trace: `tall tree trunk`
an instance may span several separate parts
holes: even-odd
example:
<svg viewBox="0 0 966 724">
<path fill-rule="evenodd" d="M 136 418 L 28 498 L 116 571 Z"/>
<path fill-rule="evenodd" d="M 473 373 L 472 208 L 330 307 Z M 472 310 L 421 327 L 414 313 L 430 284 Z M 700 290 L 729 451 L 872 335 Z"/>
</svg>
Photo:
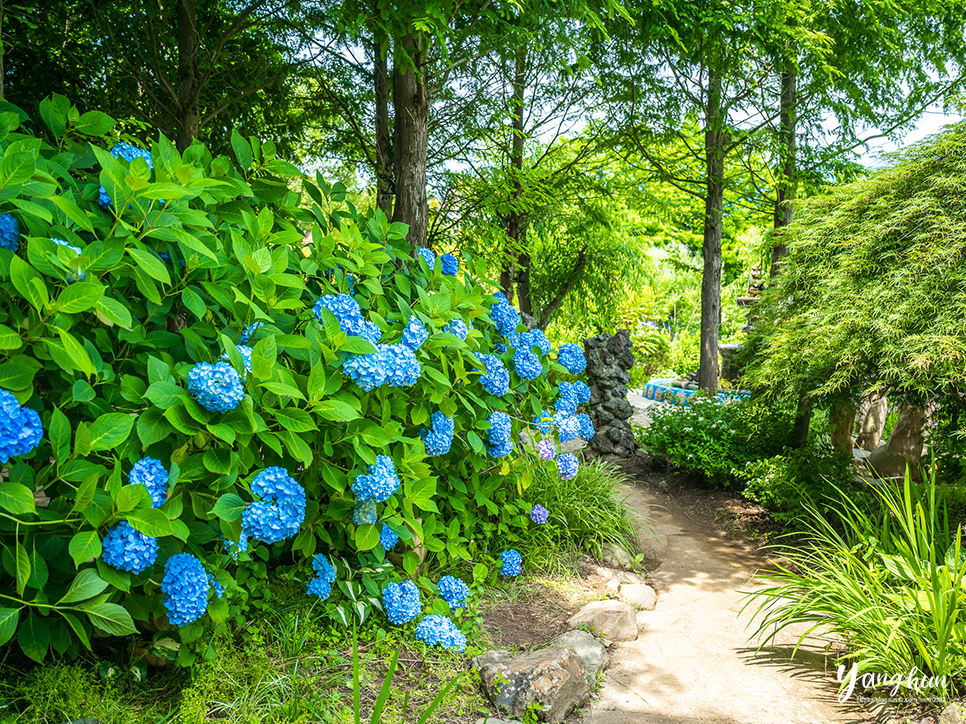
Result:
<svg viewBox="0 0 966 724">
<path fill-rule="evenodd" d="M 510 160 L 511 190 L 509 202 L 509 213 L 506 226 L 508 268 L 503 271 L 509 273 L 505 292 L 512 303 L 512 268 L 521 253 L 521 231 L 524 221 L 524 216 L 520 209 L 520 201 L 522 194 L 522 176 L 524 145 L 524 105 L 526 54 L 526 47 L 522 44 L 516 48 L 514 74 L 512 83 L 511 118 L 511 137 Z M 520 306 L 524 303 L 518 287 L 517 292 Z M 501 273 L 501 284 L 504 277 Z"/>
<path fill-rule="evenodd" d="M 393 100 L 395 115 L 395 129 L 393 146 L 396 195 L 392 221 L 406 223 L 409 227 L 407 237 L 413 248 L 427 246 L 428 206 L 426 187 L 426 174 L 429 108 L 431 103 L 425 75 L 425 53 L 429 40 L 425 33 L 408 33 L 399 40 L 393 71 Z"/>
<path fill-rule="evenodd" d="M 806 448 L 808 441 L 808 437 L 813 403 L 811 398 L 806 396 L 805 392 L 800 392 L 792 432 L 792 446 L 799 449 Z"/>
<path fill-rule="evenodd" d="M 392 148 L 389 129 L 389 108 L 388 41 L 377 29 L 374 33 L 373 45 L 374 57 L 375 120 L 376 136 L 375 151 L 376 169 L 375 167 L 377 207 L 382 210 L 388 218 L 392 218 L 393 209 L 392 168 Z M 375 4 L 375 12 L 377 20 L 380 12 L 378 0 Z"/>
<path fill-rule="evenodd" d="M 797 72 L 793 69 L 782 73 L 779 141 L 782 157 L 781 167 L 777 175 L 778 179 L 776 201 L 774 213 L 774 229 L 780 229 L 791 224 L 794 217 L 794 207 L 797 194 L 797 143 L 796 132 Z M 772 250 L 772 258 L 770 276 L 775 277 L 778 272 L 780 259 L 787 251 L 786 246 L 780 242 L 775 244 Z"/>
<path fill-rule="evenodd" d="M 530 276 L 530 270 L 531 258 L 529 253 L 520 253 L 518 260 L 517 283 L 517 293 L 520 312 L 533 316 L 533 307 L 531 295 Z M 521 242 L 525 242 L 526 228 L 521 229 Z"/>
<path fill-rule="evenodd" d="M 718 358 L 718 341 L 721 309 L 720 305 L 722 260 L 721 248 L 723 225 L 724 159 L 725 135 L 720 114 L 721 82 L 715 69 L 709 69 L 705 135 L 706 173 L 707 180 L 703 246 L 703 270 L 701 299 L 700 365 L 697 384 L 713 397 L 717 391 L 719 369 Z"/>
<path fill-rule="evenodd" d="M 178 55 L 178 85 L 177 92 L 180 129 L 176 144 L 179 151 L 183 152 L 199 134 L 200 126 L 200 115 L 198 77 L 198 59 L 200 47 L 200 38 L 197 28 L 197 0 L 177 0 L 176 11 Z"/>
</svg>

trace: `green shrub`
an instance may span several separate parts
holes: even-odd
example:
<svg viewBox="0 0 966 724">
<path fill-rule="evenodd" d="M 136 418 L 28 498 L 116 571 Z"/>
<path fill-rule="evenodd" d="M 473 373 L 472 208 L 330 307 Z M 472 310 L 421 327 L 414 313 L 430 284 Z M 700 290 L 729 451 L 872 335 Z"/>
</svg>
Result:
<svg viewBox="0 0 966 724">
<path fill-rule="evenodd" d="M 273 144 L 231 134 L 235 158 L 214 157 L 198 142 L 181 154 L 164 137 L 129 162 L 100 148 L 114 121 L 101 113 L 81 115 L 61 97 L 40 104 L 47 131 L 24 132 L 24 117 L 8 104 L 0 107 L 0 211 L 15 217 L 23 234 L 18 248 L 0 247 L 0 388 L 41 417 L 45 437 L 33 451 L 13 459 L 0 488 L 0 535 L 3 569 L 0 645 L 14 639 L 34 661 L 95 646 L 101 637 L 133 634 L 164 641 L 181 665 L 217 655 L 207 639 L 231 620 L 244 625 L 248 608 L 265 608 L 270 574 L 306 589 L 316 552 L 335 556 L 338 576 L 323 610 L 342 623 L 380 608 L 380 587 L 403 573 L 390 567 L 379 539 L 383 523 L 402 538 L 399 563 L 406 574 L 414 575 L 420 562 L 415 536 L 438 568 L 464 561 L 487 566 L 525 516 L 516 483 L 523 464 L 518 457 L 491 458 L 485 441 L 494 410 L 512 414 L 511 441 L 555 397 L 557 378 L 574 379 L 551 355 L 540 356 L 540 375 L 532 381 L 516 375 L 512 349 L 501 356 L 509 372 L 509 391 L 491 396 L 480 383 L 481 355 L 510 340 L 497 332 L 490 314 L 497 302 L 480 282 L 487 269 L 464 258 L 458 277 L 411 254 L 404 224 L 389 224 L 380 210 L 361 213 L 345 201 L 345 188 L 310 179 L 276 156 Z M 351 292 L 374 337 L 400 351 L 399 340 L 412 317 L 429 332 L 411 363 L 364 357 L 418 377 L 366 390 L 346 376 L 347 364 L 377 349 L 318 301 Z M 354 483 L 380 456 L 391 458 L 401 483 L 398 492 L 374 506 L 376 521 L 354 524 Z M 158 547 L 156 558 L 139 572 L 104 562 L 104 536 L 122 523 Z M 192 371 L 222 359 L 225 377 L 235 376 L 237 394 L 221 412 L 204 407 L 189 382 Z M 436 412 L 454 419 L 452 451 L 430 459 L 420 436 Z M 249 541 L 248 550 L 230 555 L 224 542 L 241 542 L 243 516 L 249 512 L 288 530 Z M 160 500 L 153 500 L 145 484 L 127 484 L 134 463 L 149 457 L 164 468 Z M 293 478 L 283 502 L 253 480 L 273 467 Z M 161 585 L 168 567 L 172 601 L 191 601 L 169 632 L 171 610 Z M 443 329 L 457 318 L 473 326 L 464 340 Z M 238 345 L 250 330 L 250 371 Z M 113 551 L 133 551 L 111 539 Z"/>
<path fill-rule="evenodd" d="M 951 528 L 931 473 L 923 487 L 916 486 L 907 475 L 901 488 L 884 482 L 873 489 L 879 504 L 872 511 L 841 490 L 827 513 L 807 503 L 807 546 L 797 545 L 781 553 L 791 564 L 763 574 L 769 586 L 750 595 L 749 605 L 757 601 L 760 624 L 755 636 L 767 632 L 761 642 L 764 646 L 786 627 L 804 625 L 799 644 L 816 626 L 847 639 L 849 649 L 842 660 L 855 664 L 859 675 L 870 672 L 903 677 L 915 666 L 925 675 L 948 678 L 927 690 L 913 694 L 951 693 L 966 663 L 966 625 L 961 615 L 966 602 L 966 562 L 959 526 Z"/>
</svg>

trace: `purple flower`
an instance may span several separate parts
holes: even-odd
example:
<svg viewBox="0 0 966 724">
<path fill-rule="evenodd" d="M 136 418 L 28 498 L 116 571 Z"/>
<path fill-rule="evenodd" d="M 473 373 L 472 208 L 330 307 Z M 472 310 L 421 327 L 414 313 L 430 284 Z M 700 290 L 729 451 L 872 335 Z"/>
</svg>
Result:
<svg viewBox="0 0 966 724">
<path fill-rule="evenodd" d="M 553 460 L 555 456 L 555 446 L 552 440 L 541 440 L 537 442 L 537 447 L 540 458 L 547 461 Z"/>
<path fill-rule="evenodd" d="M 532 508 L 530 513 L 530 517 L 533 522 L 542 525 L 546 523 L 549 518 L 549 512 L 546 508 L 539 504 L 535 504 Z"/>
</svg>

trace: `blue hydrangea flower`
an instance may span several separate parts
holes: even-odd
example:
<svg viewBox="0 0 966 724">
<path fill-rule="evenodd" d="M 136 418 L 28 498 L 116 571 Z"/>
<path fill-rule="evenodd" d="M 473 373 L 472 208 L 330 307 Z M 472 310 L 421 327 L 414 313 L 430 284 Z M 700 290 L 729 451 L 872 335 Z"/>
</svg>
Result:
<svg viewBox="0 0 966 724">
<path fill-rule="evenodd" d="M 169 474 L 161 461 L 151 458 L 143 458 L 134 463 L 128 477 L 129 484 L 142 484 L 148 489 L 155 508 L 161 507 L 165 503 L 168 493 Z"/>
<path fill-rule="evenodd" d="M 381 339 L 382 335 L 382 330 L 373 322 L 366 320 L 364 320 L 357 335 L 375 345 L 377 345 Z"/>
<path fill-rule="evenodd" d="M 304 521 L 306 504 L 305 490 L 282 467 L 269 467 L 259 472 L 251 482 L 251 493 L 260 499 L 248 505 L 242 513 L 242 530 L 247 536 L 266 543 L 276 543 L 296 535 Z"/>
<path fill-rule="evenodd" d="M 105 209 L 113 209 L 113 203 L 105 187 L 101 184 L 99 187 L 97 204 Z"/>
<path fill-rule="evenodd" d="M 428 456 L 437 456 L 449 453 L 454 435 L 455 425 L 454 420 L 437 411 L 431 416 L 431 428 L 420 430 L 420 436 L 424 443 L 425 451 Z"/>
<path fill-rule="evenodd" d="M 585 404 L 590 402 L 591 396 L 591 389 L 586 383 L 581 380 L 578 380 L 573 383 L 572 388 L 579 403 Z"/>
<path fill-rule="evenodd" d="M 19 226 L 16 218 L 10 214 L 2 213 L 0 216 L 0 249 L 7 249 L 14 253 L 19 250 L 20 240 L 20 236 Z"/>
<path fill-rule="evenodd" d="M 459 263 L 455 256 L 447 253 L 440 256 L 442 274 L 447 275 L 454 276 L 458 275 Z"/>
<path fill-rule="evenodd" d="M 216 580 L 212 574 L 208 574 L 209 583 L 217 599 L 222 599 L 224 592 L 224 587 Z"/>
<path fill-rule="evenodd" d="M 456 610 L 464 607 L 466 598 L 470 595 L 469 588 L 462 579 L 447 575 L 441 578 L 438 584 L 439 594 L 447 603 L 451 610 Z"/>
<path fill-rule="evenodd" d="M 307 587 L 307 594 L 317 596 L 322 600 L 326 600 L 331 593 L 331 583 L 328 582 L 320 578 L 313 578 L 309 583 Z"/>
<path fill-rule="evenodd" d="M 581 427 L 579 420 L 574 416 L 565 415 L 558 413 L 554 418 L 554 424 L 558 430 L 558 435 L 560 442 L 567 442 L 580 437 Z"/>
<path fill-rule="evenodd" d="M 535 426 L 542 434 L 546 435 L 550 432 L 552 425 L 552 419 L 553 417 L 549 410 L 544 409 L 541 415 L 534 417 L 532 421 Z"/>
<path fill-rule="evenodd" d="M 575 344 L 571 343 L 565 343 L 560 346 L 556 360 L 572 374 L 580 374 L 586 369 L 586 360 L 583 350 Z"/>
<path fill-rule="evenodd" d="M 161 585 L 163 600 L 169 622 L 176 626 L 183 626 L 192 623 L 203 615 L 207 609 L 210 587 L 208 576 L 200 560 L 192 554 L 182 553 L 169 558 L 164 567 L 164 575 Z"/>
<path fill-rule="evenodd" d="M 403 333 L 401 343 L 413 351 L 418 350 L 425 342 L 428 338 L 429 334 L 424 325 L 416 316 L 411 316 Z"/>
<path fill-rule="evenodd" d="M 330 295 L 322 295 L 314 306 L 313 311 L 318 321 L 322 324 L 322 308 L 328 309 L 338 320 L 342 331 L 348 335 L 362 337 L 375 344 L 381 336 L 381 331 L 377 326 L 363 318 L 360 306 L 356 300 L 347 294 Z M 376 335 L 376 340 L 371 339 Z"/>
<path fill-rule="evenodd" d="M 509 549 L 500 554 L 502 563 L 501 570 L 501 574 L 507 576 L 518 576 L 522 571 L 522 556 L 516 549 Z"/>
<path fill-rule="evenodd" d="M 81 255 L 82 251 L 79 247 L 71 245 L 67 241 L 57 238 L 51 237 L 50 240 L 56 244 L 64 247 L 74 252 L 77 256 Z M 83 269 L 78 268 L 76 271 L 76 276 L 72 273 L 68 273 L 65 278 L 67 282 L 73 282 L 84 279 L 85 275 Z"/>
<path fill-rule="evenodd" d="M 519 376 L 525 379 L 532 380 L 540 376 L 543 372 L 543 368 L 538 358 L 533 352 L 526 348 L 517 349 L 514 355 L 514 364 L 516 372 Z"/>
<path fill-rule="evenodd" d="M 248 552 L 248 537 L 242 532 L 237 543 L 223 537 L 225 549 L 233 560 L 237 561 L 240 553 Z"/>
<path fill-rule="evenodd" d="M 430 614 L 423 618 L 417 626 L 415 633 L 417 639 L 424 641 L 429 646 L 439 646 L 445 649 L 461 652 L 465 651 L 466 641 L 465 636 L 448 617 L 435 614 Z"/>
<path fill-rule="evenodd" d="M 116 158 L 122 158 L 132 163 L 136 158 L 142 158 L 146 163 L 149 169 L 153 171 L 153 160 L 150 152 L 146 150 L 129 143 L 123 142 L 119 142 L 111 149 L 110 153 Z"/>
<path fill-rule="evenodd" d="M 468 328 L 464 320 L 459 318 L 457 318 L 452 320 L 445 326 L 443 331 L 453 335 L 464 341 L 466 339 L 468 332 Z"/>
<path fill-rule="evenodd" d="M 545 524 L 549 518 L 549 512 L 546 508 L 539 504 L 535 504 L 532 508 L 530 513 L 530 517 L 533 522 L 540 525 Z"/>
<path fill-rule="evenodd" d="M 386 370 L 386 380 L 391 387 L 411 386 L 417 383 L 421 375 L 421 366 L 412 350 L 401 344 L 386 346 L 381 353 L 385 360 Z"/>
<path fill-rule="evenodd" d="M 530 347 L 537 347 L 540 351 L 542 356 L 550 352 L 552 346 L 549 340 L 547 339 L 543 330 L 539 328 L 535 328 L 523 333 L 521 336 Z"/>
<path fill-rule="evenodd" d="M 107 532 L 102 542 L 102 552 L 101 556 L 105 563 L 118 570 L 140 574 L 155 563 L 158 552 L 158 545 L 155 538 L 148 536 L 133 528 L 128 521 L 123 520 L 111 527 Z"/>
<path fill-rule="evenodd" d="M 578 461 L 575 455 L 571 453 L 567 453 L 557 457 L 557 463 L 558 471 L 562 479 L 567 480 L 571 479 L 577 474 L 578 468 Z"/>
<path fill-rule="evenodd" d="M 418 255 L 423 259 L 424 259 L 430 271 L 434 270 L 435 260 L 435 255 L 430 249 L 423 247 L 419 247 L 417 250 Z"/>
<path fill-rule="evenodd" d="M 595 435 L 595 429 L 589 416 L 585 413 L 580 413 L 575 416 L 579 426 L 579 436 L 586 441 L 588 441 Z"/>
<path fill-rule="evenodd" d="M 497 301 L 491 308 L 491 316 L 498 332 L 506 337 L 513 334 L 520 323 L 520 316 L 517 310 L 512 307 L 504 294 L 500 292 L 493 295 Z"/>
<path fill-rule="evenodd" d="M 504 354 L 508 352 L 508 347 L 501 343 L 496 343 L 494 346 L 494 350 L 501 354 Z"/>
<path fill-rule="evenodd" d="M 344 373 L 356 384 L 367 392 L 377 388 L 386 383 L 388 373 L 384 356 L 380 350 L 379 352 L 353 356 L 344 363 L 342 368 Z"/>
<path fill-rule="evenodd" d="M 43 436 L 43 429 L 41 420 L 37 412 L 30 408 L 21 406 L 10 391 L 0 389 L 0 463 L 6 463 L 13 457 L 25 456 L 34 450 L 40 442 Z"/>
<path fill-rule="evenodd" d="M 241 344 L 247 344 L 258 329 L 264 326 L 263 322 L 258 321 L 246 326 L 242 332 L 240 338 Z"/>
<path fill-rule="evenodd" d="M 547 461 L 553 460 L 556 453 L 555 443 L 551 440 L 541 440 L 537 442 L 537 449 L 540 458 Z"/>
<path fill-rule="evenodd" d="M 353 492 L 360 501 L 370 500 L 377 502 L 384 502 L 396 492 L 401 484 L 394 467 L 392 459 L 385 455 L 378 455 L 374 464 L 368 467 L 369 473 L 357 476 L 351 486 Z"/>
<path fill-rule="evenodd" d="M 245 379 L 247 379 L 247 375 L 251 373 L 252 369 L 251 364 L 251 357 L 253 352 L 252 348 L 243 344 L 236 345 L 236 346 L 243 359 L 245 374 Z M 229 356 L 226 351 L 219 359 L 228 362 L 230 365 Z"/>
<path fill-rule="evenodd" d="M 220 361 L 215 363 L 199 362 L 189 371 L 188 391 L 202 407 L 210 411 L 224 413 L 235 409 L 245 397 L 245 393 L 241 378 L 236 370 L 228 363 Z"/>
<path fill-rule="evenodd" d="M 560 415 L 571 415 L 575 414 L 579 403 L 576 391 L 571 383 L 567 382 L 561 382 L 558 386 L 559 397 L 555 404 L 555 411 Z"/>
<path fill-rule="evenodd" d="M 399 537 L 387 524 L 383 523 L 380 533 L 380 543 L 385 550 L 387 551 L 393 548 L 399 541 Z"/>
<path fill-rule="evenodd" d="M 507 394 L 509 390 L 509 373 L 500 359 L 492 355 L 486 354 L 477 355 L 484 364 L 487 372 L 479 378 L 485 390 L 494 396 L 501 397 Z"/>
<path fill-rule="evenodd" d="M 328 557 L 320 553 L 314 556 L 312 563 L 314 573 L 319 578 L 331 584 L 335 582 L 336 578 L 336 573 L 334 567 Z"/>
<path fill-rule="evenodd" d="M 494 458 L 506 456 L 513 451 L 513 443 L 511 438 L 512 432 L 512 426 L 509 416 L 505 413 L 501 411 L 494 411 L 489 416 L 490 427 L 488 431 L 489 454 Z"/>
<path fill-rule="evenodd" d="M 419 615 L 421 608 L 419 591 L 411 579 L 396 583 L 389 583 L 383 591 L 382 598 L 384 610 L 390 622 L 397 625 L 402 625 L 414 619 Z"/>
<path fill-rule="evenodd" d="M 362 500 L 358 501 L 354 509 L 352 518 L 354 523 L 358 525 L 371 524 L 375 524 L 378 518 L 376 504 L 373 500 Z"/>
</svg>

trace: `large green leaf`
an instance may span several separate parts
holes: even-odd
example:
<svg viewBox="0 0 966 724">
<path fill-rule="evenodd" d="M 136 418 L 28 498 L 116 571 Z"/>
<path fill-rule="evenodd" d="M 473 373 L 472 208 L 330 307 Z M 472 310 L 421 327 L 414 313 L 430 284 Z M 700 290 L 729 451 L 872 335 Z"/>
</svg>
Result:
<svg viewBox="0 0 966 724">
<path fill-rule="evenodd" d="M 0 324 L 0 349 L 5 350 L 14 350 L 18 349 L 22 346 L 23 342 L 22 338 L 16 331 L 5 325 Z"/>
<path fill-rule="evenodd" d="M 13 256 L 10 263 L 10 276 L 15 288 L 36 310 L 44 311 L 49 304 L 50 295 L 43 277 L 26 262 L 18 256 Z"/>
<path fill-rule="evenodd" d="M 13 514 L 31 514 L 36 512 L 35 507 L 35 501 L 33 491 L 26 487 L 17 483 L 7 481 L 5 482 L 0 482 L 0 507 Z"/>
<path fill-rule="evenodd" d="M 226 521 L 231 522 L 240 518 L 244 509 L 249 505 L 242 498 L 237 495 L 229 493 L 221 496 L 215 504 L 210 513 Z"/>
<path fill-rule="evenodd" d="M 63 313 L 77 313 L 86 311 L 94 306 L 104 294 L 105 288 L 100 284 L 93 282 L 76 282 L 66 288 L 52 305 L 54 309 Z"/>
<path fill-rule="evenodd" d="M 20 609 L 12 608 L 0 608 L 0 646 L 4 645 L 11 640 L 16 630 L 20 615 Z"/>
<path fill-rule="evenodd" d="M 69 552 L 77 566 L 89 560 L 94 559 L 101 555 L 102 551 L 102 545 L 99 537 L 96 531 L 82 531 L 75 534 L 72 538 L 69 545 Z"/>
<path fill-rule="evenodd" d="M 70 587 L 67 592 L 58 603 L 59 605 L 87 600 L 101 593 L 109 584 L 101 579 L 95 569 L 87 568 L 80 571 L 72 582 Z"/>
<path fill-rule="evenodd" d="M 138 633 L 129 612 L 118 604 L 106 603 L 86 604 L 80 607 L 88 616 L 94 626 L 111 635 L 121 636 Z"/>
<path fill-rule="evenodd" d="M 127 513 L 125 517 L 128 521 L 135 529 L 148 536 L 157 538 L 172 535 L 172 529 L 170 521 L 167 517 L 161 510 L 154 508 L 142 508 Z"/>
<path fill-rule="evenodd" d="M 51 635 L 47 621 L 34 613 L 29 611 L 25 620 L 21 625 L 18 631 L 18 643 L 25 654 L 32 659 L 38 662 L 42 662 L 46 655 L 50 643 Z"/>
<path fill-rule="evenodd" d="M 109 450 L 118 446 L 125 441 L 130 434 L 136 418 L 132 415 L 120 413 L 110 413 L 99 416 L 90 427 L 91 451 Z"/>
<path fill-rule="evenodd" d="M 70 439 L 71 435 L 70 424 L 66 415 L 59 408 L 54 408 L 52 412 L 49 428 L 49 437 L 54 455 L 59 463 L 64 463 L 69 456 L 70 448 Z"/>
<path fill-rule="evenodd" d="M 154 279 L 165 284 L 171 284 L 171 279 L 168 269 L 162 260 L 152 252 L 147 251 L 128 246 L 126 250 L 136 262 L 136 268 L 145 273 Z"/>
</svg>

